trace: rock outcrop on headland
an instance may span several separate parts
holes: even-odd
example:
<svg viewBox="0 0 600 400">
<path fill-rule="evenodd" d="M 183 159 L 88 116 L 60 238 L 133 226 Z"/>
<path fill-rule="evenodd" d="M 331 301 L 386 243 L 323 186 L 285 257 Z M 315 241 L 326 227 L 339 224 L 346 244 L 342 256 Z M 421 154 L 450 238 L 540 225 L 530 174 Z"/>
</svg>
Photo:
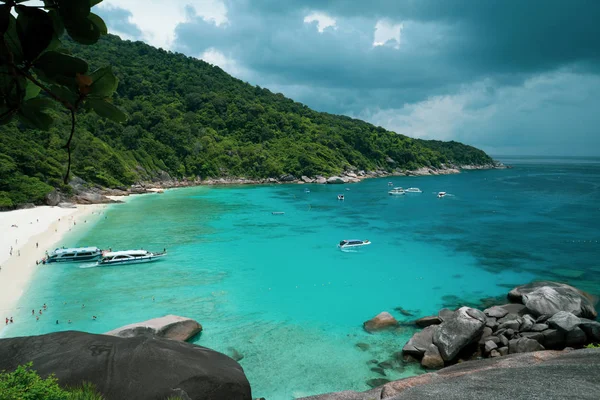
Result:
<svg viewBox="0 0 600 400">
<path fill-rule="evenodd" d="M 459 361 L 487 357 L 495 358 L 509 354 L 532 352 L 548 349 L 563 349 L 567 347 L 581 347 L 588 343 L 600 341 L 600 323 L 584 317 L 595 318 L 597 314 L 594 305 L 594 297 L 569 285 L 546 281 L 540 281 L 514 288 L 508 295 L 509 300 L 523 302 L 489 307 L 482 312 L 474 308 L 462 307 L 451 313 L 442 309 L 444 318 L 440 318 L 441 312 L 437 316 L 425 317 L 415 322 L 423 327 L 425 320 L 429 326 L 415 334 L 404 346 L 402 354 L 421 360 L 421 365 L 426 368 L 438 368 L 444 365 L 450 365 Z M 439 354 L 431 346 L 437 347 Z"/>
<path fill-rule="evenodd" d="M 188 340 L 202 331 L 202 326 L 196 321 L 192 319 L 173 315 L 166 316 L 145 321 L 124 326 L 105 333 L 107 335 L 122 337 L 126 338 L 149 334 L 155 335 L 162 338 L 184 341 Z"/>
<path fill-rule="evenodd" d="M 545 351 L 530 353 L 517 354 L 491 359 L 464 362 L 431 373 L 395 381 L 365 392 L 353 392 L 349 391 L 308 397 L 299 400 L 419 400 L 423 399 L 468 400 L 545 399 L 551 400 L 568 399 L 597 399 L 600 388 L 597 377 L 600 373 L 600 349 L 584 349 L 569 351 Z"/>
<path fill-rule="evenodd" d="M 10 371 L 23 364 L 33 361 L 33 368 L 43 377 L 54 374 L 61 385 L 78 385 L 85 381 L 93 383 L 107 400 L 163 400 L 171 396 L 178 396 L 183 399 L 198 400 L 251 400 L 251 388 L 242 368 L 235 360 L 213 350 L 183 342 L 147 335 L 125 338 L 71 331 L 35 336 L 0 339 L 0 370 Z"/>
</svg>

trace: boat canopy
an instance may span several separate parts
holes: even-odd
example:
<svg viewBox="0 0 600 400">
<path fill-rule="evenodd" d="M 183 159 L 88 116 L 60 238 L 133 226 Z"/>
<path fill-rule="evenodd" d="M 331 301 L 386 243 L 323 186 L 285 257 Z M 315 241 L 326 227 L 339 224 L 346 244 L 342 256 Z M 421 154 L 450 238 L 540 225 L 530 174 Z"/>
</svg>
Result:
<svg viewBox="0 0 600 400">
<path fill-rule="evenodd" d="M 100 252 L 100 249 L 97 247 L 81 247 L 79 248 L 58 248 L 52 251 L 51 254 L 54 255 L 58 255 L 70 253 L 88 253 L 86 252 L 93 253 Z"/>
<path fill-rule="evenodd" d="M 150 253 L 146 250 L 127 250 L 125 251 L 108 252 L 103 255 L 104 258 L 110 257 L 121 256 L 131 256 L 136 257 L 148 255 Z"/>
</svg>

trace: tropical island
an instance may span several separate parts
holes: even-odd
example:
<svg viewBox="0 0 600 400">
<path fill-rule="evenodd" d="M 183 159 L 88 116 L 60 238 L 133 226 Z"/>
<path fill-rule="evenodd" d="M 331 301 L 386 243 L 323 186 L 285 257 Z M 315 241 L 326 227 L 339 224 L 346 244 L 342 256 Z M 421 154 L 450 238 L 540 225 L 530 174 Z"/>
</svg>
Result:
<svg viewBox="0 0 600 400">
<path fill-rule="evenodd" d="M 91 48 L 65 39 L 65 50 L 88 61 L 90 69 L 111 66 L 119 81 L 113 103 L 129 116 L 124 124 L 104 119 L 92 112 L 80 113 L 72 145 L 72 173 L 80 185 L 123 189 L 140 182 L 163 182 L 228 178 L 292 180 L 302 177 L 332 177 L 346 172 L 379 171 L 378 177 L 394 172 L 440 170 L 467 167 L 494 167 L 494 160 L 482 151 L 461 143 L 414 139 L 388 131 L 356 119 L 314 111 L 304 105 L 263 88 L 253 86 L 231 76 L 218 67 L 191 57 L 154 48 L 141 42 L 124 41 L 113 35 L 105 35 Z M 70 116 L 57 106 L 46 112 L 56 118 L 49 131 L 41 132 L 15 122 L 2 126 L 0 137 L 0 175 L 6 177 L 0 181 L 0 208 L 11 208 L 24 203 L 44 204 L 46 195 L 56 188 L 69 197 L 74 188 L 63 183 L 68 154 L 63 147 L 70 131 Z"/>
</svg>

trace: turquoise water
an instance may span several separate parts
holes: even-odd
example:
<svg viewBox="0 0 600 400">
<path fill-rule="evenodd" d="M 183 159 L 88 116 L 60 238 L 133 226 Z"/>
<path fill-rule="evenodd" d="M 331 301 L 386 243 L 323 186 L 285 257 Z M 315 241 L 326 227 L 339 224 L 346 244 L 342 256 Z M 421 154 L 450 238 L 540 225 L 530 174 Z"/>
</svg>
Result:
<svg viewBox="0 0 600 400">
<path fill-rule="evenodd" d="M 112 206 L 92 228 L 67 239 L 65 245 L 93 244 L 105 248 L 169 249 L 168 259 L 151 264 L 101 268 L 59 265 L 40 268 L 20 305 L 24 314 L 4 333 L 9 336 L 28 335 L 71 329 L 101 333 L 123 325 L 173 313 L 197 319 L 205 329 L 195 343 L 232 355 L 233 349 L 245 357 L 240 361 L 250 381 L 256 398 L 285 399 L 337 390 L 367 390 L 366 380 L 380 377 L 368 360 L 386 361 L 399 351 L 414 331 L 404 326 L 393 332 L 366 334 L 361 323 L 386 309 L 403 322 L 436 312 L 441 307 L 467 303 L 477 305 L 485 298 L 505 295 L 509 287 L 539 278 L 564 281 L 600 295 L 600 159 L 504 159 L 515 166 L 513 170 L 473 171 L 449 176 L 373 179 L 349 186 L 293 185 L 193 188 L 168 191 L 161 195 L 139 196 L 127 204 Z M 335 248 L 341 239 L 369 239 L 374 244 L 351 254 Z M 424 193 L 393 197 L 387 195 L 389 180 L 397 186 L 419 186 Z M 421 373 L 415 366 L 386 370 L 388 380 Z M 46 302 L 50 310 L 37 322 L 27 317 L 27 310 L 38 309 Z M 396 308 L 413 311 L 414 317 L 403 316 Z M 439 200 L 435 193 L 444 190 L 451 195 Z M 370 345 L 365 352 L 356 347 L 356 342 Z M 345 193 L 346 201 L 337 201 L 337 193 Z M 271 215 L 272 211 L 284 211 L 285 215 Z"/>
</svg>

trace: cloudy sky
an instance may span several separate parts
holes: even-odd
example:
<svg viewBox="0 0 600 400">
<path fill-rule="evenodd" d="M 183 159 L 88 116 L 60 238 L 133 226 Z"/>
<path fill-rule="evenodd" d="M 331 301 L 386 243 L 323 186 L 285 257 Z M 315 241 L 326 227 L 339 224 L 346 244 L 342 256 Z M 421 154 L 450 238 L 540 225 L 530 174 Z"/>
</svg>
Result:
<svg viewBox="0 0 600 400">
<path fill-rule="evenodd" d="M 456 140 L 477 146 L 495 155 L 518 154 L 579 155 L 600 156 L 600 0 L 292 0 L 106 0 L 96 8 L 114 34 L 199 58 L 216 65 L 240 79 L 280 92 L 317 110 L 357 117 L 402 134 L 429 139 Z"/>
</svg>

